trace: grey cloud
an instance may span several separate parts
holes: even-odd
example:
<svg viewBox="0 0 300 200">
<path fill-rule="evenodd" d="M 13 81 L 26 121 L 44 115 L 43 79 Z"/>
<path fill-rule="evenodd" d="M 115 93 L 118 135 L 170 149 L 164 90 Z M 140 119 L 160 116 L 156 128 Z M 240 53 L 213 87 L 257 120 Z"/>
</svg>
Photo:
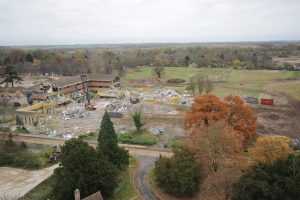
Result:
<svg viewBox="0 0 300 200">
<path fill-rule="evenodd" d="M 98 43 L 163 42 L 193 42 L 226 41 L 285 40 L 300 40 L 299 17 L 300 0 L 254 0 L 250 1 L 240 0 L 87 0 L 83 1 L 79 0 L 0 0 L 0 45 L 59 44 Z"/>
</svg>

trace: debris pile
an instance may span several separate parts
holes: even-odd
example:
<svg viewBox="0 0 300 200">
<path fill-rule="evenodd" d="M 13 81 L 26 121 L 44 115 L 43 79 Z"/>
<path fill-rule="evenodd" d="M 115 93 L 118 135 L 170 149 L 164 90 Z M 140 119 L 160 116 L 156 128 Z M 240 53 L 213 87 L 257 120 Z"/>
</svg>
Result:
<svg viewBox="0 0 300 200">
<path fill-rule="evenodd" d="M 71 118 L 82 118 L 90 116 L 90 112 L 86 110 L 83 108 L 68 108 L 67 110 L 63 111 L 62 110 L 62 114 L 65 118 L 67 120 Z"/>
<path fill-rule="evenodd" d="M 175 91 L 171 89 L 158 89 L 154 91 L 154 94 L 156 94 L 160 96 L 168 99 L 168 101 L 174 104 L 187 104 L 187 100 L 181 95 Z"/>
<path fill-rule="evenodd" d="M 160 125 L 158 126 L 156 126 L 149 129 L 149 131 L 151 134 L 158 135 L 162 135 L 165 131 L 165 130 L 164 126 Z"/>
<path fill-rule="evenodd" d="M 109 103 L 111 104 L 108 104 L 105 108 L 109 111 L 121 112 L 126 110 L 130 108 L 130 104 L 125 104 L 123 101 L 119 100 L 114 100 Z"/>
</svg>

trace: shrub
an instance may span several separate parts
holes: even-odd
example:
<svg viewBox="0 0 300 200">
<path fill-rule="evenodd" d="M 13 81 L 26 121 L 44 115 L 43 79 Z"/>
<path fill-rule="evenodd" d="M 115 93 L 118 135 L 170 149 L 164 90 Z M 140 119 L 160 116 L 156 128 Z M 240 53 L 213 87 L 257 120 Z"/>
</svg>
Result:
<svg viewBox="0 0 300 200">
<path fill-rule="evenodd" d="M 258 199 L 265 200 L 270 199 L 274 200 L 289 199 L 299 199 L 300 195 L 300 175 L 300 156 L 291 154 L 287 159 L 278 160 L 273 163 L 262 163 L 256 164 L 248 169 L 234 185 L 233 195 L 232 200 L 247 200 Z"/>
<path fill-rule="evenodd" d="M 4 165 L 8 165 L 12 163 L 13 161 L 12 157 L 8 154 L 4 153 L 0 153 L 0 166 Z"/>
<path fill-rule="evenodd" d="M 22 119 L 18 116 L 16 116 L 16 125 L 18 125 L 22 126 L 23 124 L 23 123 Z"/>
<path fill-rule="evenodd" d="M 176 150 L 173 158 L 161 157 L 156 161 L 155 166 L 154 173 L 155 179 L 159 187 L 176 196 L 181 197 L 187 196 L 191 196 L 197 192 L 199 187 L 200 179 L 200 172 L 199 167 L 196 163 L 194 156 L 187 148 L 182 148 L 184 149 Z"/>
<path fill-rule="evenodd" d="M 122 143 L 131 144 L 142 145 L 146 145 L 148 146 L 156 144 L 156 137 L 152 135 L 145 134 L 143 135 L 127 134 L 123 133 L 125 134 L 118 134 L 118 141 Z"/>
<path fill-rule="evenodd" d="M 26 143 L 23 141 L 20 143 L 20 148 L 22 149 L 26 149 L 27 147 Z"/>
<path fill-rule="evenodd" d="M 171 141 L 170 145 L 172 148 L 173 149 L 184 148 L 186 146 L 184 142 L 180 140 L 174 140 L 172 141 Z"/>
</svg>

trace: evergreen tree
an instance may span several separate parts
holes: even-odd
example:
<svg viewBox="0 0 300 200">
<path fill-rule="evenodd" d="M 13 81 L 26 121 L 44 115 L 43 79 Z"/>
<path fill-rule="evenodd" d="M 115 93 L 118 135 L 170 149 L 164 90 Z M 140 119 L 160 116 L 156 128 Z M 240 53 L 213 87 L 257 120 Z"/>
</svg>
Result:
<svg viewBox="0 0 300 200">
<path fill-rule="evenodd" d="M 72 139 L 67 141 L 62 148 L 62 154 L 61 161 L 59 167 L 55 169 L 54 176 L 55 183 L 53 193 L 53 198 L 59 200 L 74 200 L 74 190 L 79 188 L 82 197 L 88 196 L 100 190 L 100 191 L 104 197 L 109 197 L 113 195 L 115 189 L 118 185 L 117 179 L 118 175 L 118 170 L 111 164 L 106 160 L 103 154 L 99 154 L 94 148 L 88 145 L 88 143 L 79 139 Z"/>
<path fill-rule="evenodd" d="M 200 172 L 199 167 L 196 163 L 194 155 L 186 148 L 176 149 L 174 156 L 170 158 L 165 157 L 161 157 L 157 160 L 155 164 L 154 175 L 157 183 L 160 187 L 174 195 L 180 197 L 187 196 L 191 196 L 197 192 L 199 187 L 200 179 Z"/>
<path fill-rule="evenodd" d="M 137 130 L 140 130 L 142 126 L 146 125 L 143 123 L 142 124 L 141 117 L 141 113 L 139 110 L 138 112 L 136 111 L 132 117 L 133 120 Z"/>
<path fill-rule="evenodd" d="M 11 84 L 13 88 L 14 86 L 14 82 L 21 83 L 23 81 L 22 78 L 20 78 L 17 72 L 14 68 L 15 67 L 9 66 L 7 66 L 4 72 L 1 77 L 5 79 L 0 83 L 1 84 L 6 83 L 6 85 Z"/>
<path fill-rule="evenodd" d="M 250 200 L 254 199 L 267 200 L 281 200 L 283 199 L 288 200 L 292 200 L 299 199 L 300 195 L 300 155 L 296 156 L 291 154 L 288 159 L 278 160 L 273 164 L 271 163 L 260 163 L 253 166 L 244 173 L 244 174 L 234 186 L 233 195 L 232 200 Z"/>
<path fill-rule="evenodd" d="M 118 142 L 116 133 L 114 129 L 113 124 L 109 115 L 107 111 L 105 111 L 105 112 L 102 119 L 100 128 L 99 132 L 98 141 L 99 146 L 102 145 L 106 145 L 104 144 L 110 143 L 116 145 L 117 145 Z"/>
<path fill-rule="evenodd" d="M 123 148 L 118 146 L 118 142 L 116 133 L 114 129 L 113 124 L 109 115 L 106 110 L 105 112 L 101 122 L 98 139 L 98 149 L 99 153 L 104 155 L 108 160 L 120 170 L 122 170 L 126 168 L 129 164 L 129 156 L 128 151 Z"/>
<path fill-rule="evenodd" d="M 33 57 L 31 53 L 27 53 L 26 56 L 26 61 L 32 63 L 33 63 L 34 58 Z"/>
</svg>

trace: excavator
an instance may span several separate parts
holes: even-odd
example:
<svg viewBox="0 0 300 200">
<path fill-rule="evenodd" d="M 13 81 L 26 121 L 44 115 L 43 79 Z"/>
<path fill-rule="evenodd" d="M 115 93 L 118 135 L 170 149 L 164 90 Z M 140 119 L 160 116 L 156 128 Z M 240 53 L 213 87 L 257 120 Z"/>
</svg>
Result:
<svg viewBox="0 0 300 200">
<path fill-rule="evenodd" d="M 86 102 L 85 107 L 88 110 L 96 110 L 96 106 L 95 105 L 90 103 L 89 92 L 88 93 L 87 80 L 87 75 L 85 74 L 81 74 L 81 79 L 83 83 L 84 90 L 86 97 L 87 104 Z"/>
</svg>

